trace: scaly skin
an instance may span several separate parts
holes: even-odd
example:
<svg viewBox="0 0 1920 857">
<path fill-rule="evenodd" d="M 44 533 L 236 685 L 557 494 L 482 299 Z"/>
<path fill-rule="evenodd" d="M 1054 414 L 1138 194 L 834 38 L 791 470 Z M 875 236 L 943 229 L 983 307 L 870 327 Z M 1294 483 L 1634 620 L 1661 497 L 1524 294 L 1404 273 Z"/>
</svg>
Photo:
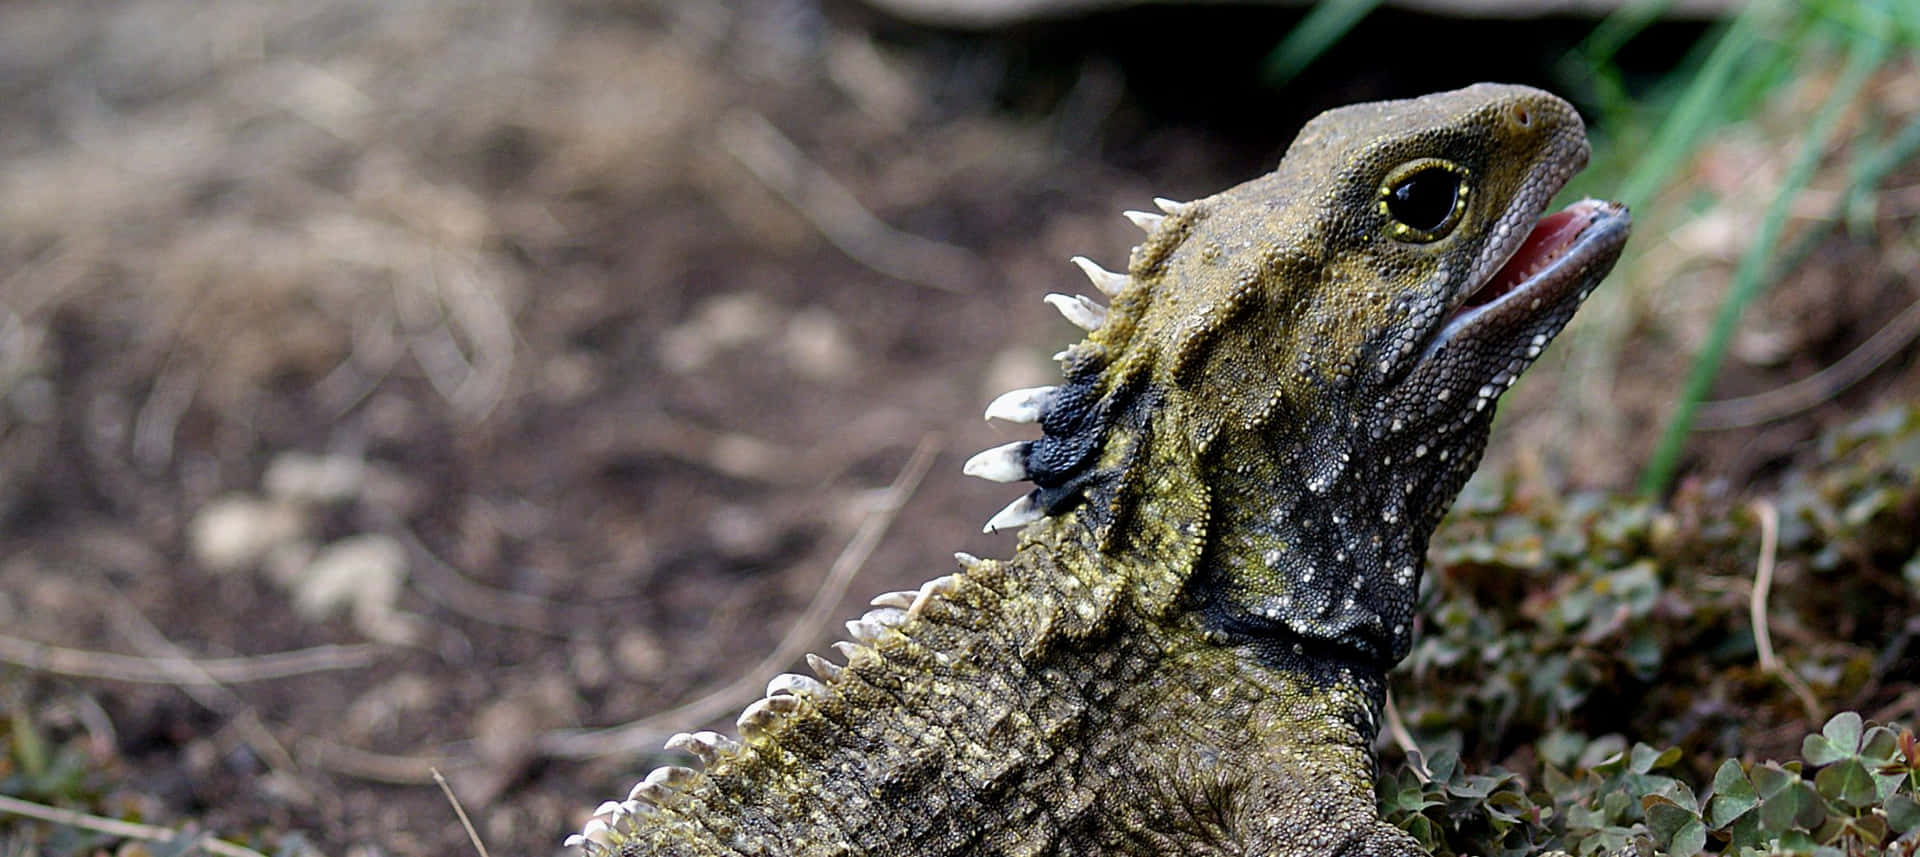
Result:
<svg viewBox="0 0 1920 857">
<path fill-rule="evenodd" d="M 1583 125 L 1568 104 L 1536 89 L 1483 85 L 1413 100 L 1358 105 L 1324 113 L 1305 128 L 1274 173 L 1198 202 L 1163 205 L 1169 215 L 1133 215 L 1149 232 L 1124 277 L 1084 264 L 1113 307 L 1049 299 L 1092 333 L 1064 356 L 1066 384 L 1001 397 L 988 415 L 1041 423 L 1043 437 L 978 455 L 968 472 L 1037 486 L 990 522 L 989 530 L 1026 525 L 1012 558 L 988 562 L 961 555 L 962 572 L 875 600 L 879 608 L 851 624 L 846 666 L 810 658 L 821 680 L 782 675 L 741 717 L 739 743 L 710 732 L 676 737 L 705 767 L 658 769 L 623 802 L 606 803 L 575 842 L 617 855 L 1422 855 L 1412 838 L 1378 819 L 1372 755 L 1386 671 L 1409 651 L 1413 603 L 1429 535 L 1482 454 L 1496 397 L 1559 330 L 1616 259 L 1629 230 L 1623 208 L 1587 200 L 1533 227 L 1547 200 L 1587 159 Z M 1489 283 L 1511 256 L 1515 267 L 1542 270 L 1501 297 Z"/>
</svg>

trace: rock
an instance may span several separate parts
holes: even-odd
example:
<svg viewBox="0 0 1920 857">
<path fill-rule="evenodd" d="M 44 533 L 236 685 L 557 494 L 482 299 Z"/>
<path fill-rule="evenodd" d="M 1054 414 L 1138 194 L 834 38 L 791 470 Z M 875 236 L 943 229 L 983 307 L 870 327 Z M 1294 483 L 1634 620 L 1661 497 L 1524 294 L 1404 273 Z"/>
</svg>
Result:
<svg viewBox="0 0 1920 857">
<path fill-rule="evenodd" d="M 263 477 L 262 485 L 267 494 L 277 499 L 318 503 L 335 503 L 355 499 L 364 487 L 367 469 L 364 461 L 357 457 L 342 455 L 315 455 L 297 452 L 286 452 L 275 456 Z"/>
<path fill-rule="evenodd" d="M 381 534 L 367 534 L 342 539 L 323 547 L 291 585 L 295 609 L 304 617 L 318 622 L 341 608 L 349 608 L 356 627 L 370 638 L 383 642 L 409 644 L 419 637 L 418 619 L 399 612 L 395 606 L 407 576 L 408 562 L 405 548 L 393 537 Z"/>
<path fill-rule="evenodd" d="M 282 545 L 303 539 L 310 525 L 307 514 L 298 504 L 263 499 L 244 494 L 232 494 L 213 501 L 199 511 L 190 525 L 189 546 L 192 555 L 204 567 L 215 572 L 230 572 L 254 567 L 271 552 Z"/>
</svg>

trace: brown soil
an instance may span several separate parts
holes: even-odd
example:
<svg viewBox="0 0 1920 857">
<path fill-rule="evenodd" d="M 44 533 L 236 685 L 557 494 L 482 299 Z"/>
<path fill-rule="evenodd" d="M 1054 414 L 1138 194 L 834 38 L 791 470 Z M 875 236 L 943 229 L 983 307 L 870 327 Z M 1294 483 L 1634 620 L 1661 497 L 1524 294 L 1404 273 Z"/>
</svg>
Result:
<svg viewBox="0 0 1920 857">
<path fill-rule="evenodd" d="M 841 4 L 616 2 L 457 4 L 335 0 L 270 8 L 241 0 L 146 0 L 112 5 L 18 3 L 0 12 L 0 626 L 6 639 L 161 659 L 125 667 L 151 682 L 91 677 L 101 658 L 67 654 L 0 670 L 10 729 L 85 762 L 86 774 L 16 786 L 17 796 L 271 841 L 298 831 L 328 854 L 457 854 L 468 846 L 427 769 L 444 770 L 495 853 L 550 853 L 599 801 L 623 792 L 655 759 L 614 750 L 578 759 L 563 730 L 619 724 L 697 699 L 746 673 L 785 636 L 917 445 L 939 453 L 831 616 L 853 616 L 869 596 L 948 571 L 952 550 L 1004 554 L 1009 540 L 977 534 L 1010 491 L 957 476 L 965 455 L 1018 435 L 978 417 L 1000 390 L 1046 382 L 1067 328 L 1038 299 L 1082 286 L 1065 258 L 1083 252 L 1116 268 L 1137 234 L 1118 211 L 1211 192 L 1269 166 L 1299 120 L 1325 105 L 1428 87 L 1375 80 L 1310 90 L 1261 118 L 1181 104 L 1126 56 L 1145 36 L 1095 54 L 1064 25 L 996 38 L 913 32 Z M 1668 406 L 1710 297 L 1670 312 L 1650 291 L 1619 297 L 1605 388 L 1564 358 L 1516 392 L 1495 457 L 1571 483 L 1624 485 Z M 1831 241 L 1758 312 L 1726 383 L 1728 393 L 1765 389 L 1833 362 L 1914 300 L 1910 238 Z M 1700 437 L 1692 472 L 1743 480 L 1784 464 L 1818 425 L 1915 388 L 1909 348 L 1864 384 L 1783 422 Z M 208 684 L 165 658 L 257 657 L 324 644 L 344 668 L 264 679 L 255 660 Z M 1706 251 L 1679 275 L 1718 283 L 1730 263 Z M 1604 418 L 1569 444 L 1566 417 L 1600 407 Z M 46 853 L 74 852 L 100 840 L 58 833 Z M 45 834 L 8 819 L 0 837 L 38 842 Z M 832 624 L 799 632 L 816 649 L 835 637 Z"/>
</svg>

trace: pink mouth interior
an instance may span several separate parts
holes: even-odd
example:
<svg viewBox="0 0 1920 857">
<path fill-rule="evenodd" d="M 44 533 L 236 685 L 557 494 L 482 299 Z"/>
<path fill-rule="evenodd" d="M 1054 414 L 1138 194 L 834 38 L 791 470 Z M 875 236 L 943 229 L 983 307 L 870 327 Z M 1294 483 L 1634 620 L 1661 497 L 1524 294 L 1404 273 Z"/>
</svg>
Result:
<svg viewBox="0 0 1920 857">
<path fill-rule="evenodd" d="M 1540 219 L 1519 248 L 1501 269 L 1497 272 L 1460 307 L 1461 311 L 1492 303 L 1522 285 L 1564 252 L 1590 222 L 1581 206 L 1576 205 Z"/>
</svg>

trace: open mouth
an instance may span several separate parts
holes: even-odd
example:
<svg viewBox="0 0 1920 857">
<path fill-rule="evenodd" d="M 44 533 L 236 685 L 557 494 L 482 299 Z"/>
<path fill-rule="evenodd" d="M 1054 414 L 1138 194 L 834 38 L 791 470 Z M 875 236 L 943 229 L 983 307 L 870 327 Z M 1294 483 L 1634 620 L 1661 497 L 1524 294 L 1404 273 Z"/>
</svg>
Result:
<svg viewBox="0 0 1920 857">
<path fill-rule="evenodd" d="M 1555 305 L 1577 291 L 1583 295 L 1599 277 L 1589 275 L 1594 269 L 1603 274 L 1625 241 L 1629 219 L 1625 207 L 1617 203 L 1586 198 L 1539 220 L 1506 262 L 1450 314 L 1439 340 L 1450 339 L 1461 327 L 1492 314 L 1507 315 L 1507 307 L 1526 314 Z M 1592 265 L 1604 258 L 1607 265 Z"/>
</svg>

